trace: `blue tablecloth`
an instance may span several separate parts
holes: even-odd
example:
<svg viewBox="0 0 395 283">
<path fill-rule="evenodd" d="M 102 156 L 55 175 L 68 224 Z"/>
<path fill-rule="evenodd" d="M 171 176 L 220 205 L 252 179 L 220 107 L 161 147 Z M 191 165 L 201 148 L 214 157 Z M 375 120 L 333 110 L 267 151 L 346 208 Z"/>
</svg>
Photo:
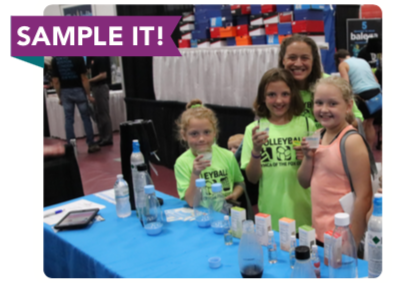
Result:
<svg viewBox="0 0 395 283">
<path fill-rule="evenodd" d="M 57 278 L 73 277 L 84 278 L 88 277 L 105 278 L 123 277 L 128 278 L 241 278 L 238 262 L 238 239 L 234 239 L 234 244 L 230 246 L 225 246 L 223 235 L 214 234 L 211 228 L 203 229 L 198 227 L 195 221 L 181 221 L 166 223 L 163 232 L 157 236 L 148 236 L 136 216 L 134 211 L 131 217 L 121 219 L 116 216 L 115 205 L 93 195 L 89 195 L 82 198 L 107 206 L 98 213 L 106 220 L 101 222 L 96 222 L 87 228 L 78 230 L 62 231 L 55 233 L 50 225 L 44 224 L 44 272 L 48 277 Z M 289 266 L 288 253 L 278 249 L 278 264 L 269 264 L 267 248 L 262 246 L 264 253 L 264 278 L 289 278 L 292 271 Z M 186 206 L 185 202 L 157 191 L 157 195 L 165 200 L 162 210 L 178 208 Z M 222 266 L 217 269 L 209 269 L 208 259 L 214 256 L 222 257 Z M 367 261 L 358 260 L 358 271 L 359 277 L 367 277 Z M 319 247 L 319 254 L 321 261 L 321 274 L 323 278 L 328 277 L 328 268 L 323 263 L 323 249 Z M 275 241 L 279 244 L 279 235 L 275 231 Z M 45 208 L 50 209 L 65 203 Z"/>
</svg>

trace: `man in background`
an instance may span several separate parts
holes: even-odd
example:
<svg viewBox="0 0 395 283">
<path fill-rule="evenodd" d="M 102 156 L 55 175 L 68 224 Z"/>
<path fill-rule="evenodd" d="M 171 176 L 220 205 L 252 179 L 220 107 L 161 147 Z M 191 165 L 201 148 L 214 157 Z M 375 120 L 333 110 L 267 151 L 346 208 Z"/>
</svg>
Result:
<svg viewBox="0 0 395 283">
<path fill-rule="evenodd" d="M 51 63 L 52 67 L 52 82 L 59 98 L 59 104 L 63 106 L 65 115 L 65 126 L 67 142 L 70 144 L 70 140 L 75 139 L 74 128 L 74 114 L 75 104 L 78 107 L 83 123 L 86 136 L 86 142 L 88 145 L 88 153 L 98 152 L 101 147 L 94 142 L 94 134 L 88 108 L 88 104 L 87 100 L 94 102 L 94 98 L 90 96 L 90 90 L 86 67 L 83 57 L 54 57 Z"/>
<path fill-rule="evenodd" d="M 112 123 L 110 115 L 109 106 L 109 85 L 111 85 L 111 74 L 110 61 L 109 57 L 87 57 L 87 64 L 90 69 L 91 73 L 91 77 L 89 80 L 93 96 L 95 100 L 94 109 L 100 138 L 98 142 L 99 146 L 113 145 L 112 127 Z"/>
</svg>

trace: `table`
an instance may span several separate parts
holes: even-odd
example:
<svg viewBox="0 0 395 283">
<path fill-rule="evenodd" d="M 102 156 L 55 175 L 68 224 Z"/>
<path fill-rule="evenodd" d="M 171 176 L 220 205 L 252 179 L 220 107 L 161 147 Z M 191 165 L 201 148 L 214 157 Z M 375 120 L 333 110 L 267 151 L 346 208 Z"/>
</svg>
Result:
<svg viewBox="0 0 395 283">
<path fill-rule="evenodd" d="M 155 96 L 157 100 L 188 102 L 195 98 L 199 98 L 206 104 L 252 108 L 252 103 L 256 97 L 259 83 L 264 73 L 268 70 L 278 66 L 278 54 L 280 49 L 280 45 L 254 45 L 252 46 L 232 46 L 221 48 L 180 48 L 181 57 L 153 57 L 153 77 Z M 328 48 L 328 43 L 317 43 L 320 49 Z"/>
<path fill-rule="evenodd" d="M 50 136 L 66 140 L 65 125 L 65 120 L 63 108 L 59 103 L 58 95 L 54 94 L 45 95 L 45 99 L 47 108 L 48 121 L 49 125 Z M 118 90 L 114 91 L 110 91 L 109 105 L 110 109 L 110 114 L 112 122 L 112 127 L 113 131 L 119 130 L 119 124 L 123 122 L 127 119 L 125 103 L 124 102 L 124 94 L 123 90 Z M 82 120 L 77 106 L 75 106 L 74 123 L 74 130 L 76 138 L 85 137 L 85 132 Z M 98 134 L 97 124 L 91 119 L 94 132 L 95 135 Z"/>
<path fill-rule="evenodd" d="M 89 195 L 81 198 L 107 206 L 98 212 L 106 221 L 95 223 L 86 229 L 70 231 L 61 231 L 56 234 L 49 225 L 44 223 L 44 271 L 47 276 L 55 278 L 72 277 L 87 278 L 85 277 L 108 278 L 124 277 L 129 278 L 241 278 L 238 262 L 238 239 L 234 239 L 234 244 L 230 246 L 225 246 L 223 235 L 214 234 L 211 228 L 204 229 L 197 227 L 195 221 L 178 221 L 164 224 L 164 230 L 159 236 L 148 236 L 133 212 L 133 216 L 121 219 L 116 216 L 115 205 L 93 195 Z M 291 272 L 288 261 L 288 253 L 278 249 L 278 263 L 269 265 L 267 247 L 262 247 L 264 251 L 264 270 L 263 277 L 268 278 L 282 277 L 283 278 L 290 278 Z M 163 210 L 186 206 L 186 202 L 157 191 L 157 196 L 164 199 Z M 208 259 L 214 256 L 222 257 L 222 266 L 217 269 L 210 269 L 208 265 Z M 358 260 L 358 267 L 359 277 L 367 277 L 367 261 Z M 322 264 L 321 271 L 322 277 L 328 277 L 328 269 L 323 263 L 323 249 L 319 247 L 319 254 Z M 275 240 L 279 245 L 279 235 L 275 231 Z M 62 204 L 58 204 L 45 209 L 55 208 Z"/>
</svg>

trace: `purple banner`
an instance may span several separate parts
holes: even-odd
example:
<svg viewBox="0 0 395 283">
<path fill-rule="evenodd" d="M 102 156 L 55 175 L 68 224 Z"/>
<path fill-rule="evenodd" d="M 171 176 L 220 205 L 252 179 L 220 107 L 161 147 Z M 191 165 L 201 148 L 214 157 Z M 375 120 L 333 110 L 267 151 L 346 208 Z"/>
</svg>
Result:
<svg viewBox="0 0 395 283">
<path fill-rule="evenodd" d="M 67 16 L 11 16 L 11 56 L 181 56 L 171 37 L 172 33 L 180 20 L 181 16 L 95 16 L 89 17 Z"/>
</svg>

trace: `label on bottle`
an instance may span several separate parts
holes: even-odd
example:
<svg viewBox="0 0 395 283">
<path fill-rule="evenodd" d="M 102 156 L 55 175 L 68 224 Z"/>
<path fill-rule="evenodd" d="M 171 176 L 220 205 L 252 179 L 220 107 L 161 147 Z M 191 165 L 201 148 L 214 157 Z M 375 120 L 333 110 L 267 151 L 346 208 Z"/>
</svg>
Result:
<svg viewBox="0 0 395 283">
<path fill-rule="evenodd" d="M 382 270 L 382 233 L 378 233 L 370 231 L 367 233 L 368 249 L 368 269 L 369 275 L 374 275 L 378 276 L 381 274 Z"/>
</svg>

